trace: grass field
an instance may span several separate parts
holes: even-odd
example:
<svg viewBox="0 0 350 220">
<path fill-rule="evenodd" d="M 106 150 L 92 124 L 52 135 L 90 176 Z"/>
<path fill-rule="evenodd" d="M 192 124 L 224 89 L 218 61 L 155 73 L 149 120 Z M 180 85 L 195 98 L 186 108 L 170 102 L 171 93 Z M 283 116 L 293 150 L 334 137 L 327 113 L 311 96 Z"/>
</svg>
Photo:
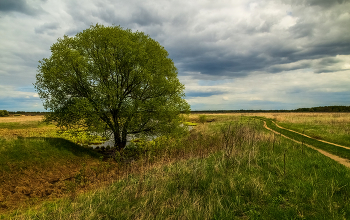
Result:
<svg viewBox="0 0 350 220">
<path fill-rule="evenodd" d="M 321 142 L 312 138 L 309 138 L 291 131 L 284 129 L 279 128 L 272 120 L 266 120 L 266 123 L 268 127 L 284 135 L 302 143 L 311 145 L 316 148 L 324 150 L 332 154 L 343 158 L 350 159 L 350 150 L 345 148 L 332 145 L 327 143 Z"/>
<path fill-rule="evenodd" d="M 10 132 L 21 128 L 6 128 L 8 136 L 0 141 L 0 162 L 0 175 L 4 181 L 0 182 L 0 219 L 161 219 L 230 219 L 234 218 L 257 219 L 350 219 L 350 170 L 314 150 L 275 135 L 263 128 L 263 122 L 249 114 L 231 114 L 229 115 L 207 115 L 205 120 L 197 115 L 189 115 L 188 121 L 198 125 L 188 133 L 174 137 L 161 137 L 151 143 L 147 143 L 137 148 L 127 149 L 119 155 L 118 162 L 101 160 L 101 155 L 64 138 L 46 137 L 20 137 L 10 134 Z M 289 118 L 288 114 L 253 114 L 261 117 L 276 118 L 281 125 L 282 117 Z M 40 125 L 26 130 L 40 129 L 52 132 L 54 127 Z M 40 193 L 29 187 L 42 184 Z M 17 198 L 17 205 L 9 203 L 8 198 Z M 36 172 L 39 172 L 36 179 L 27 179 Z M 13 185 L 12 190 L 7 190 L 10 181 Z"/>
<path fill-rule="evenodd" d="M 29 122 L 40 122 L 43 118 L 43 116 L 23 116 L 15 117 L 11 116 L 13 117 L 0 117 L 0 122 L 1 124 L 6 123 L 18 123 L 23 124 Z"/>
<path fill-rule="evenodd" d="M 312 137 L 319 139 L 327 140 L 334 143 L 350 147 L 350 113 L 304 113 L 302 114 L 294 114 L 286 115 L 282 117 L 277 117 L 278 122 L 282 126 L 299 132 L 304 133 Z"/>
</svg>

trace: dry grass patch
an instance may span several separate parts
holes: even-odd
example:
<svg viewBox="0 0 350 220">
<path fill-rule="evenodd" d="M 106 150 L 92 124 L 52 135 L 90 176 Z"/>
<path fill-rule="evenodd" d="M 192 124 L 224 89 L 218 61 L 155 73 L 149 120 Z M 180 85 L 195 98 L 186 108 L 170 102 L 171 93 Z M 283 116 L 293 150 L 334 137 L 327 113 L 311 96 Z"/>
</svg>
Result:
<svg viewBox="0 0 350 220">
<path fill-rule="evenodd" d="M 0 117 L 0 123 L 2 123 L 17 122 L 22 123 L 35 121 L 39 121 L 38 122 L 43 120 L 44 116 L 15 116 L 17 117 L 13 116 L 9 116 L 11 117 Z"/>
<path fill-rule="evenodd" d="M 57 135 L 57 131 L 59 131 L 59 128 L 57 128 L 53 125 L 49 125 L 51 126 L 40 127 L 40 128 L 20 129 L 7 129 L 9 128 L 0 129 L 0 137 L 1 137 L 7 140 L 16 139 L 19 137 L 56 137 Z"/>
</svg>

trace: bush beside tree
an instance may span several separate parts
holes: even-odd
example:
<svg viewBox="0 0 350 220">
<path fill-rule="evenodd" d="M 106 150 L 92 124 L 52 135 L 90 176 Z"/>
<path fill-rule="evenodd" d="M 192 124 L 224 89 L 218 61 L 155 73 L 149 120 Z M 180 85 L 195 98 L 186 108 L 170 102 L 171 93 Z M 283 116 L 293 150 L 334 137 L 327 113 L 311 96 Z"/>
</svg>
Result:
<svg viewBox="0 0 350 220">
<path fill-rule="evenodd" d="M 6 110 L 0 110 L 0 117 L 5 117 L 9 116 L 9 112 Z"/>
</svg>

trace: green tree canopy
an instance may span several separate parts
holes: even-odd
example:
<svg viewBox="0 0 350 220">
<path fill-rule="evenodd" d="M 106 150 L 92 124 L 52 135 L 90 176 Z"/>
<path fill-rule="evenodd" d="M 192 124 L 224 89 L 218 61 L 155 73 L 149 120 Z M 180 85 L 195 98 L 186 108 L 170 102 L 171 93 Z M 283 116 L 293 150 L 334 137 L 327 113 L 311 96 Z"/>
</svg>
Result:
<svg viewBox="0 0 350 220">
<path fill-rule="evenodd" d="M 157 135 L 169 132 L 180 125 L 180 113 L 189 111 L 189 105 L 184 99 L 184 87 L 177 78 L 177 70 L 172 60 L 168 57 L 168 53 L 158 42 L 141 32 L 133 32 L 128 29 L 123 29 L 119 26 L 106 27 L 98 24 L 79 33 L 74 37 L 65 36 L 51 46 L 51 56 L 39 61 L 38 72 L 34 86 L 43 102 L 45 109 L 50 110 L 50 114 L 46 114 L 46 120 L 57 122 L 59 127 L 78 127 L 93 131 L 107 130 L 114 134 L 115 146 L 121 149 L 125 147 L 127 135 L 141 133 Z"/>
<path fill-rule="evenodd" d="M 0 117 L 5 117 L 9 116 L 9 112 L 6 110 L 0 110 Z"/>
</svg>

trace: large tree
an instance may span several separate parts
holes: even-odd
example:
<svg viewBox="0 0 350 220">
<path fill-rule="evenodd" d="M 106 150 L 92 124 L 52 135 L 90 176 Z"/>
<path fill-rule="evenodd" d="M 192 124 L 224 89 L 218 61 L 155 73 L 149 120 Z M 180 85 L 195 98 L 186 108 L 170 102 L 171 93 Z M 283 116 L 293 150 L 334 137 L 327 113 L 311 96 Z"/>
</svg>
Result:
<svg viewBox="0 0 350 220">
<path fill-rule="evenodd" d="M 51 46 L 51 56 L 39 61 L 38 72 L 34 86 L 43 102 L 45 109 L 50 110 L 50 114 L 46 115 L 46 120 L 57 122 L 58 126 L 67 128 L 78 127 L 93 131 L 109 131 L 114 135 L 115 145 L 118 150 L 125 147 L 128 134 L 144 133 L 150 135 L 157 135 L 170 131 L 180 125 L 180 113 L 189 111 L 189 106 L 184 99 L 184 87 L 177 78 L 177 70 L 167 52 L 158 42 L 141 32 L 133 32 L 128 29 L 124 29 L 119 26 L 106 27 L 98 24 L 77 34 L 73 37 L 64 36 Z"/>
</svg>

